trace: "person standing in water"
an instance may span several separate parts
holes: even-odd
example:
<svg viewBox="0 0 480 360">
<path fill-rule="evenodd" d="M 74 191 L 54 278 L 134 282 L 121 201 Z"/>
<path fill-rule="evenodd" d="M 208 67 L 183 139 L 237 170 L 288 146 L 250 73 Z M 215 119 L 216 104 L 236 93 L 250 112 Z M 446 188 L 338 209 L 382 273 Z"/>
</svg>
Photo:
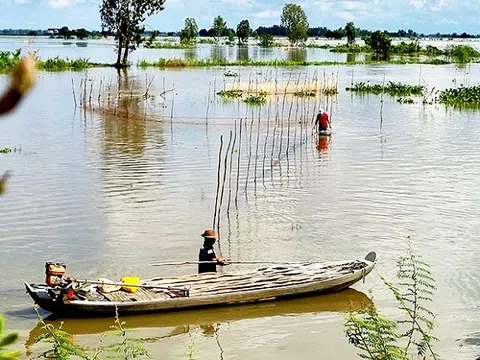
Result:
<svg viewBox="0 0 480 360">
<path fill-rule="evenodd" d="M 316 119 L 315 126 L 316 127 L 318 132 L 327 131 L 330 125 L 330 123 L 328 115 L 323 109 L 320 109 Z"/>
<path fill-rule="evenodd" d="M 198 266 L 198 273 L 215 272 L 217 271 L 216 266 L 220 265 L 221 266 L 228 265 L 228 259 L 222 259 L 221 257 L 217 257 L 214 250 L 214 245 L 216 241 L 217 235 L 215 230 L 211 229 L 206 229 L 201 236 L 205 239 L 203 245 L 199 252 L 199 262 L 213 262 L 211 263 L 200 263 Z"/>
</svg>

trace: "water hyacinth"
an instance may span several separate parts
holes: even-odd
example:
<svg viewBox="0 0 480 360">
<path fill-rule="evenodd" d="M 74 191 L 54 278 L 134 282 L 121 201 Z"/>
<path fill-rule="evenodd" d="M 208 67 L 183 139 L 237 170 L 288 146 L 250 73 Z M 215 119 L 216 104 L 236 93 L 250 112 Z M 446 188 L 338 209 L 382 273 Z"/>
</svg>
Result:
<svg viewBox="0 0 480 360">
<path fill-rule="evenodd" d="M 439 97 L 439 102 L 447 104 L 480 104 L 480 85 L 476 86 L 464 87 L 446 89 L 441 91 Z"/>
<path fill-rule="evenodd" d="M 413 85 L 403 84 L 399 82 L 390 82 L 384 86 L 380 84 L 368 84 L 368 82 L 360 82 L 354 83 L 351 87 L 347 87 L 345 90 L 360 93 L 370 93 L 378 95 L 384 93 L 393 96 L 401 96 L 422 95 L 425 87 L 418 85 Z"/>
</svg>

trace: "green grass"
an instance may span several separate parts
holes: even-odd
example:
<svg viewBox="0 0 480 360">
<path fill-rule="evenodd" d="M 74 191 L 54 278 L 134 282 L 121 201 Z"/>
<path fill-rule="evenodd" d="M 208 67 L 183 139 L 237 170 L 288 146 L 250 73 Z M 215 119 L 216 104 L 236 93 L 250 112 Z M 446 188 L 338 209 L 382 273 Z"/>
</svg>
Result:
<svg viewBox="0 0 480 360">
<path fill-rule="evenodd" d="M 57 55 L 57 57 L 46 59 L 48 60 L 38 60 L 37 64 L 38 68 L 42 70 L 53 71 L 59 71 L 72 70 L 76 71 L 86 69 L 95 66 L 99 66 L 99 64 L 91 63 L 88 59 L 84 58 L 75 59 L 73 60 L 59 58 Z"/>
<path fill-rule="evenodd" d="M 7 147 L 6 148 L 0 149 L 0 154 L 7 154 L 12 152 L 12 149 Z"/>
<path fill-rule="evenodd" d="M 399 82 L 389 82 L 387 85 L 383 86 L 380 84 L 369 84 L 366 82 L 353 83 L 352 87 L 347 87 L 345 90 L 360 93 L 370 93 L 378 95 L 384 93 L 393 96 L 401 96 L 422 95 L 424 88 L 423 86 L 403 84 Z"/>
<path fill-rule="evenodd" d="M 152 49 L 189 49 L 195 47 L 195 45 L 184 43 L 177 43 L 169 41 L 160 41 L 162 42 L 157 42 L 145 44 L 145 48 Z"/>
<path fill-rule="evenodd" d="M 390 64 L 394 65 L 419 64 L 441 65 L 450 64 L 451 62 L 436 59 L 423 61 L 414 58 L 394 60 L 384 61 L 378 61 L 374 60 L 368 61 L 347 62 L 329 61 L 301 61 L 279 60 L 268 60 L 260 61 L 254 60 L 230 61 L 223 59 L 214 59 L 210 58 L 202 59 L 184 59 L 174 58 L 170 59 L 160 58 L 159 60 L 152 62 L 141 60 L 136 64 L 140 67 L 157 67 L 161 68 L 176 67 L 200 67 L 223 66 L 270 66 L 275 67 L 314 66 L 367 65 L 385 65 Z"/>
<path fill-rule="evenodd" d="M 20 59 L 20 57 L 21 49 L 18 49 L 14 51 L 0 51 L 0 70 L 3 71 L 8 71 L 14 67 Z"/>
</svg>

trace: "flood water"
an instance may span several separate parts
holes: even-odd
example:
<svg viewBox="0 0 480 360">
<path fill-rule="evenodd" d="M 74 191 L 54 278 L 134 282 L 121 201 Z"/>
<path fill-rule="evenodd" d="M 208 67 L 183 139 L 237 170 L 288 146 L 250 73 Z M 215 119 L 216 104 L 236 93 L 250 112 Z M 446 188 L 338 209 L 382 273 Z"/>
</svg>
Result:
<svg viewBox="0 0 480 360">
<path fill-rule="evenodd" d="M 474 110 L 458 110 L 441 105 L 401 104 L 386 96 L 383 107 L 383 128 L 380 132 L 380 96 L 356 96 L 344 90 L 352 80 L 382 83 L 383 79 L 440 88 L 479 83 L 480 66 L 367 66 L 284 68 L 228 68 L 240 73 L 240 79 L 277 77 L 282 80 L 325 73 L 339 78 L 339 95 L 327 103 L 332 115 L 333 137 L 328 141 L 311 135 L 311 119 L 320 101 L 286 98 L 285 104 L 271 99 L 260 111 L 237 100 L 226 102 L 213 94 L 232 80 L 224 77 L 225 68 L 142 70 L 134 68 L 119 76 L 114 69 L 92 69 L 85 73 L 40 73 L 37 85 L 19 109 L 0 123 L 0 148 L 9 147 L 16 151 L 0 155 L 0 169 L 13 172 L 7 193 L 0 201 L 0 312 L 6 315 L 8 328 L 19 330 L 26 357 L 37 354 L 42 348 L 31 343 L 40 331 L 30 298 L 23 291 L 23 281 L 44 282 L 44 261 L 66 261 L 69 274 L 81 278 L 137 276 L 146 277 L 195 272 L 196 267 L 162 268 L 148 266 L 153 262 L 195 260 L 202 241 L 200 233 L 212 224 L 217 185 L 218 155 L 221 135 L 226 147 L 231 132 L 238 134 L 242 118 L 242 143 L 237 135 L 232 158 L 232 172 L 227 171 L 220 222 L 221 255 L 238 260 L 323 260 L 361 258 L 374 249 L 379 257 L 377 270 L 389 279 L 395 280 L 395 261 L 406 252 L 408 235 L 414 248 L 431 265 L 437 288 L 432 308 L 437 314 L 437 350 L 444 358 L 473 359 L 479 355 L 480 295 L 479 265 L 475 254 L 479 251 L 480 219 L 479 113 Z M 352 290 L 328 296 L 223 309 L 125 318 L 128 328 L 135 329 L 135 336 L 145 339 L 152 358 L 182 358 L 192 343 L 198 358 L 290 359 L 294 356 L 315 357 L 320 351 L 329 359 L 356 359 L 356 351 L 345 339 L 343 325 L 348 308 L 363 309 L 371 302 L 365 294 L 372 288 L 376 307 L 389 316 L 398 316 L 395 303 L 374 272 Z M 150 99 L 130 105 L 128 114 L 86 110 L 74 106 L 72 79 L 78 102 L 80 82 L 85 78 L 91 88 L 115 88 L 119 85 L 131 93 L 145 92 L 145 84 L 152 80 Z M 64 326 L 81 345 L 98 346 L 102 333 L 108 332 L 113 319 L 96 320 L 67 320 Z M 87 56 L 96 61 L 112 56 L 112 46 L 68 47 L 74 57 Z M 48 53 L 66 56 L 58 45 Z M 222 271 L 236 271 L 240 267 L 232 265 Z M 2 86 L 9 80 L 3 74 L 0 78 Z"/>
</svg>

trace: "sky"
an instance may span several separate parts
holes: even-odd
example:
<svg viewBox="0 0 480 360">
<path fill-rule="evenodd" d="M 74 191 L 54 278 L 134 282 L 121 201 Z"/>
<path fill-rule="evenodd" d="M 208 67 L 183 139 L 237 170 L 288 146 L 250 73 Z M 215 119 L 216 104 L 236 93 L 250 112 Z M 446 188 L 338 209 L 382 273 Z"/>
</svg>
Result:
<svg viewBox="0 0 480 360">
<path fill-rule="evenodd" d="M 311 27 L 324 26 L 331 28 L 337 28 L 344 25 L 346 21 L 354 21 L 358 27 L 374 30 L 379 29 L 385 30 L 412 29 L 420 33 L 442 33 L 463 32 L 480 34 L 480 0 L 406 0 L 299 0 L 294 3 L 302 6 L 306 13 Z M 194 17 L 200 28 L 210 28 L 214 17 L 220 14 L 227 22 L 227 26 L 235 28 L 240 20 L 249 19 L 252 29 L 261 26 L 269 26 L 280 23 L 280 14 L 285 2 L 274 0 L 166 0 L 164 10 L 146 20 L 146 28 L 151 30 L 170 31 L 181 30 L 185 17 Z M 0 0 L 0 28 L 19 28 L 40 29 L 65 26 L 72 28 L 100 29 L 100 19 L 98 11 L 101 0 Z"/>
</svg>

